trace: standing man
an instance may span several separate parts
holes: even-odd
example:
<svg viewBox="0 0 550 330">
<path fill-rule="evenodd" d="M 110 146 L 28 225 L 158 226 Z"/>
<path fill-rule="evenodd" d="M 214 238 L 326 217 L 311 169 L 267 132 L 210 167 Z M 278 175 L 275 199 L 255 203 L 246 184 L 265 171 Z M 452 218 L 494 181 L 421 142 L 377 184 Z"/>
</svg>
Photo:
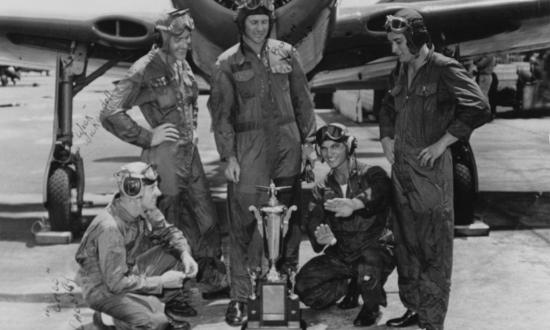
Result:
<svg viewBox="0 0 550 330">
<path fill-rule="evenodd" d="M 362 296 L 363 306 L 353 323 L 357 326 L 372 326 L 380 315 L 379 306 L 386 306 L 386 295 L 383 287 L 394 266 L 393 258 L 388 242 L 389 234 L 386 227 L 390 211 L 392 183 L 385 171 L 377 166 L 368 166 L 357 161 L 354 154 L 357 142 L 355 138 L 349 134 L 347 128 L 341 124 L 333 123 L 319 129 L 316 134 L 316 143 L 322 159 L 326 161 L 331 170 L 327 176 L 316 184 L 312 192 L 313 198 L 309 206 L 309 213 L 306 227 L 314 252 L 325 252 L 308 261 L 300 270 L 296 277 L 295 291 L 305 304 L 315 309 L 323 309 L 333 304 L 346 294 L 346 298 L 337 306 L 343 309 L 358 307 L 358 295 Z"/>
<path fill-rule="evenodd" d="M 392 176 L 396 214 L 394 232 L 397 241 L 396 256 L 399 281 L 400 298 L 408 310 L 402 317 L 387 321 L 388 326 L 403 327 L 418 323 L 420 327 L 432 330 L 443 328 L 449 297 L 451 278 L 453 234 L 453 169 L 451 153 L 448 147 L 459 139 L 467 141 L 473 130 L 488 121 L 490 117 L 488 102 L 478 86 L 459 63 L 433 51 L 428 32 L 421 14 L 409 9 L 402 9 L 393 16 L 389 15 L 386 22 L 387 37 L 399 62 L 392 76 L 392 86 L 383 103 L 380 114 L 380 134 L 383 150 L 392 167 Z"/>
<path fill-rule="evenodd" d="M 222 160 L 226 162 L 225 175 L 228 181 L 228 201 L 229 205 L 231 300 L 226 313 L 226 322 L 231 325 L 239 325 L 246 321 L 247 311 L 247 300 L 251 292 L 251 286 L 249 272 L 256 270 L 260 263 L 263 246 L 254 217 L 248 209 L 252 205 L 258 206 L 266 203 L 268 195 L 256 188 L 260 185 L 267 187 L 272 179 L 277 186 L 292 186 L 291 190 L 279 192 L 279 200 L 286 205 L 300 205 L 300 195 L 301 191 L 300 174 L 302 159 L 314 150 L 310 143 L 314 140 L 315 124 L 312 99 L 308 88 L 308 84 L 296 51 L 290 44 L 268 38 L 274 22 L 274 9 L 271 0 L 248 0 L 237 9 L 236 21 L 240 34 L 240 42 L 221 54 L 216 64 L 211 86 L 211 96 L 208 103 L 212 115 L 215 140 Z M 300 238 L 299 215 L 296 211 L 291 219 L 289 231 L 284 242 L 284 249 L 278 269 L 288 273 L 297 268 Z"/>
<path fill-rule="evenodd" d="M 190 67 L 185 58 L 190 47 L 192 30 L 194 29 L 194 23 L 187 10 L 177 10 L 161 17 L 157 22 L 156 29 L 160 31 L 162 42 L 161 48 L 154 48 L 131 67 L 126 77 L 117 83 L 115 89 L 109 93 L 100 116 L 103 126 L 110 132 L 122 140 L 143 148 L 142 160 L 157 165 L 161 180 L 159 186 L 163 195 L 159 201 L 159 207 L 169 222 L 181 229 L 189 241 L 193 254 L 197 259 L 200 269 L 197 279 L 201 285 L 203 294 L 216 292 L 228 287 L 225 266 L 221 261 L 221 240 L 215 208 L 197 148 L 197 107 L 198 87 Z M 139 106 L 145 118 L 152 129 L 142 127 L 125 112 L 135 105 Z"/>
<path fill-rule="evenodd" d="M 105 210 L 99 213 L 86 230 L 76 254 L 76 260 L 80 267 L 77 273 L 77 282 L 81 286 L 84 299 L 96 313 L 94 317 L 94 323 L 101 327 L 99 312 L 112 316 L 116 329 L 164 329 L 170 324 L 169 329 L 190 329 L 189 323 L 185 320 L 188 296 L 181 289 L 185 280 L 194 277 L 197 273 L 198 267 L 191 255 L 187 241 L 180 230 L 165 221 L 164 216 L 156 207 L 157 197 L 161 195 L 158 186 L 158 175 L 150 165 L 142 162 L 134 162 L 123 166 L 116 174 L 119 191 Z"/>
</svg>

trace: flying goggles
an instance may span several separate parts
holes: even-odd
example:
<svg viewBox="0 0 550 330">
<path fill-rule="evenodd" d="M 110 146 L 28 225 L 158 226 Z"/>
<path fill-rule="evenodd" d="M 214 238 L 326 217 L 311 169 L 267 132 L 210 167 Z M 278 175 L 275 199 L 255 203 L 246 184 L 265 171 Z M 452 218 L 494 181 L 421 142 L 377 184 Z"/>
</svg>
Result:
<svg viewBox="0 0 550 330">
<path fill-rule="evenodd" d="M 157 30 L 169 32 L 171 35 L 177 36 L 183 33 L 185 29 L 192 30 L 195 28 L 194 22 L 189 13 L 189 9 L 177 9 L 167 14 L 166 17 L 159 21 L 155 27 Z"/>
<path fill-rule="evenodd" d="M 327 140 L 331 140 L 337 142 L 341 142 L 349 137 L 348 131 L 345 128 L 335 124 L 330 124 L 320 128 L 316 133 L 316 143 L 321 146 L 323 142 Z"/>
<path fill-rule="evenodd" d="M 249 10 L 254 10 L 262 6 L 270 11 L 274 11 L 274 7 L 273 0 L 237 0 L 238 8 L 245 8 Z"/>
<path fill-rule="evenodd" d="M 402 33 L 403 33 L 408 29 L 410 28 L 410 25 L 407 19 L 402 17 L 390 15 L 386 15 L 386 21 L 384 27 L 385 28 L 387 32 Z"/>
<path fill-rule="evenodd" d="M 115 175 L 119 183 L 119 186 L 122 192 L 126 195 L 132 197 L 140 196 L 142 192 L 142 188 L 145 186 L 152 185 L 158 182 L 159 178 L 154 166 L 140 162 L 136 162 L 127 165 L 122 168 Z"/>
</svg>

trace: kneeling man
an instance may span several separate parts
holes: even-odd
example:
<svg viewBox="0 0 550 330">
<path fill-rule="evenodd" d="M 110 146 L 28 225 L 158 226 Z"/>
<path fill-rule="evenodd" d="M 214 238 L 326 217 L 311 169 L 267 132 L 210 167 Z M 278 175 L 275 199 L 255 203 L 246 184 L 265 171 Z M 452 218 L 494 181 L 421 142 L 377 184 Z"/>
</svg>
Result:
<svg viewBox="0 0 550 330">
<path fill-rule="evenodd" d="M 77 282 L 81 286 L 84 299 L 95 312 L 94 323 L 100 323 L 98 318 L 99 312 L 112 316 L 116 329 L 166 329 L 190 329 L 190 324 L 183 318 L 189 315 L 190 307 L 187 303 L 187 296 L 182 289 L 184 281 L 195 276 L 198 269 L 197 264 L 190 254 L 190 249 L 186 239 L 180 230 L 165 221 L 164 215 L 156 208 L 157 197 L 161 194 L 158 188 L 157 172 L 149 165 L 142 162 L 135 162 L 123 166 L 115 175 L 117 179 L 119 191 L 106 209 L 97 215 L 85 232 L 76 255 L 76 260 L 80 266 L 77 276 Z"/>
<path fill-rule="evenodd" d="M 355 138 L 349 134 L 347 128 L 340 124 L 333 123 L 320 128 L 316 134 L 316 142 L 321 158 L 329 164 L 330 171 L 324 179 L 317 183 L 313 190 L 313 198 L 310 204 L 308 220 L 306 226 L 313 248 L 316 252 L 325 251 L 322 255 L 317 256 L 304 265 L 296 276 L 295 291 L 304 303 L 314 309 L 321 309 L 332 305 L 347 293 L 343 301 L 339 304 L 339 308 L 352 308 L 358 306 L 358 295 L 361 294 L 364 303 L 362 308 L 354 322 L 355 326 L 369 326 L 374 324 L 379 316 L 379 305 L 386 306 L 386 297 L 383 285 L 395 266 L 386 237 L 390 236 L 386 227 L 391 195 L 391 183 L 385 171 L 377 166 L 368 166 L 357 161 L 354 154 L 357 142 Z"/>
</svg>

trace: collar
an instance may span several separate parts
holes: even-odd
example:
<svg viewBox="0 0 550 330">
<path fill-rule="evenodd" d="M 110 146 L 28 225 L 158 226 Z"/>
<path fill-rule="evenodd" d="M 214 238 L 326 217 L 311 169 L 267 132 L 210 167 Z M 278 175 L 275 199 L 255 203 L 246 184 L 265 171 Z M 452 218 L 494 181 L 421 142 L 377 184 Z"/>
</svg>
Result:
<svg viewBox="0 0 550 330">
<path fill-rule="evenodd" d="M 237 64 L 241 65 L 245 62 L 246 58 L 246 53 L 250 53 L 254 55 L 255 58 L 257 56 L 256 55 L 255 51 L 241 38 L 240 46 L 235 58 Z M 262 46 L 261 51 L 262 57 L 265 52 L 268 42 L 269 38 L 267 38 Z"/>
<path fill-rule="evenodd" d="M 351 157 L 350 160 L 350 172 L 346 184 L 348 184 L 358 175 L 359 171 L 357 161 L 352 161 Z M 338 186 L 340 184 L 336 181 L 334 173 L 334 169 L 331 169 L 327 175 L 328 181 L 331 185 Z"/>
<path fill-rule="evenodd" d="M 128 211 L 122 204 L 119 194 L 116 194 L 113 199 L 110 205 L 110 209 L 113 215 L 117 215 L 115 216 L 120 219 L 125 223 L 133 223 L 140 220 L 142 216 L 133 217 Z"/>
</svg>

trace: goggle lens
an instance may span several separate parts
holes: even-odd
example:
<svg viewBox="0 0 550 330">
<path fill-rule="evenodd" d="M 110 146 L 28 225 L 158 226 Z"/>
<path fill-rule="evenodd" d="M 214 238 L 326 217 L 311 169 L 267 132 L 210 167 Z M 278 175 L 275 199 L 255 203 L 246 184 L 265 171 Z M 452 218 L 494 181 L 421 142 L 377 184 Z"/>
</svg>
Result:
<svg viewBox="0 0 550 330">
<path fill-rule="evenodd" d="M 316 141 L 318 145 L 321 145 L 324 141 L 328 139 L 333 141 L 340 142 L 346 137 L 346 132 L 340 127 L 332 125 L 327 125 L 318 130 L 316 134 Z"/>
<path fill-rule="evenodd" d="M 168 15 L 173 18 L 169 26 L 157 25 L 156 28 L 162 31 L 166 31 L 174 35 L 179 35 L 183 33 L 186 29 L 193 30 L 195 27 L 194 22 L 189 13 L 189 9 L 184 9 L 182 10 L 177 10 L 169 13 Z"/>
<path fill-rule="evenodd" d="M 406 18 L 391 15 L 387 15 L 385 25 L 384 25 L 387 32 L 403 33 L 404 32 L 409 28 L 409 24 Z"/>
<path fill-rule="evenodd" d="M 238 6 L 240 8 L 245 8 L 249 10 L 254 10 L 262 6 L 268 9 L 268 10 L 273 11 L 274 9 L 274 5 L 272 0 L 241 0 Z"/>
</svg>

